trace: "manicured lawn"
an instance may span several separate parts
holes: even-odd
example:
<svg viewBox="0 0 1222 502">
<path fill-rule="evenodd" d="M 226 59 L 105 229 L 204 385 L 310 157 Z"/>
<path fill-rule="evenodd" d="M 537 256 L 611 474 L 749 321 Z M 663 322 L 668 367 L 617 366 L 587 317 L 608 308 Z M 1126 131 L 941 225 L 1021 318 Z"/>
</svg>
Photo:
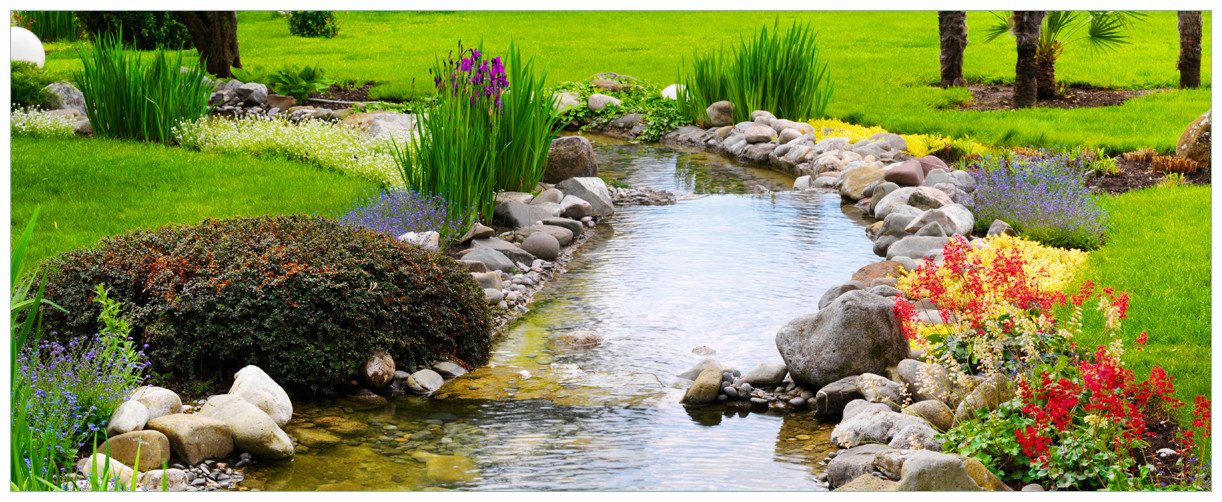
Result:
<svg viewBox="0 0 1222 502">
<path fill-rule="evenodd" d="M 1140 379 L 1145 379 L 1153 365 L 1162 366 L 1175 380 L 1181 398 L 1189 402 L 1197 394 L 1210 395 L 1211 369 L 1211 199 L 1210 186 L 1143 189 L 1104 199 L 1112 220 L 1107 243 L 1092 253 L 1073 290 L 1086 278 L 1101 286 L 1110 286 L 1130 294 L 1129 319 L 1123 322 L 1124 339 L 1130 348 L 1126 355 Z M 1106 344 L 1099 320 L 1089 317 L 1086 332 L 1097 334 L 1078 341 L 1087 347 Z M 1148 345 L 1141 351 L 1132 350 L 1134 340 L 1141 331 L 1148 331 Z M 1192 412 L 1189 404 L 1184 412 Z"/>
<path fill-rule="evenodd" d="M 663 85 L 674 82 L 681 62 L 695 51 L 715 48 L 776 19 L 787 25 L 793 20 L 810 21 L 819 32 L 820 45 L 837 84 L 829 112 L 833 116 L 902 133 L 935 133 L 972 138 L 989 144 L 1026 145 L 1087 144 L 1125 151 L 1148 145 L 1169 152 L 1184 127 L 1210 107 L 1210 90 L 1172 91 L 1141 97 L 1118 107 L 1070 110 L 1050 109 L 978 112 L 939 109 L 965 99 L 967 92 L 930 87 L 938 78 L 938 42 L 936 16 L 933 12 L 858 12 L 797 13 L 765 12 L 339 12 L 341 32 L 334 40 L 291 37 L 284 19 L 271 12 L 243 12 L 239 18 L 239 38 L 243 63 L 266 71 L 288 65 L 319 65 L 339 80 L 375 81 L 378 96 L 401 98 L 432 90 L 428 67 L 461 40 L 470 46 L 482 40 L 485 48 L 501 54 L 512 39 L 547 67 L 550 82 L 584 79 L 604 70 L 626 73 Z M 1179 80 L 1175 67 L 1178 43 L 1175 12 L 1152 12 L 1144 23 L 1132 31 L 1132 43 L 1117 51 L 1093 54 L 1082 45 L 1068 45 L 1058 65 L 1058 77 L 1069 82 L 1124 88 L 1174 88 Z M 984 43 L 981 35 L 993 16 L 987 12 L 972 12 L 968 20 L 970 41 L 964 63 L 968 79 L 991 81 L 1013 80 L 1015 49 L 1011 38 Z M 80 66 L 74 49 L 52 52 L 48 68 L 62 74 Z M 1204 14 L 1202 82 L 1210 85 L 1210 14 Z"/>
<path fill-rule="evenodd" d="M 376 187 L 358 178 L 324 170 L 293 161 L 199 153 L 180 148 L 103 139 L 42 139 L 12 138 L 12 173 L 11 228 L 14 236 L 19 235 L 36 207 L 41 206 L 41 214 L 25 263 L 33 263 L 60 252 L 95 244 L 99 239 L 137 228 L 151 228 L 171 223 L 195 223 L 207 217 L 223 217 L 294 213 L 338 215 L 365 191 Z"/>
</svg>

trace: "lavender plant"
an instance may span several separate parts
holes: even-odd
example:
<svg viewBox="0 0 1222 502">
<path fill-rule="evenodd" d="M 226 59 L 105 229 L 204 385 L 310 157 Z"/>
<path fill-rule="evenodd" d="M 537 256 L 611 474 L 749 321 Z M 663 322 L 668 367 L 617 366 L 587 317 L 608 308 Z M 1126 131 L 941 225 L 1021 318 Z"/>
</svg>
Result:
<svg viewBox="0 0 1222 502">
<path fill-rule="evenodd" d="M 986 227 L 997 218 L 1006 221 L 1026 237 L 1049 245 L 1093 250 L 1102 243 L 1106 226 L 1106 214 L 1087 189 L 1086 180 L 1092 169 L 1090 162 L 1079 157 L 1062 152 L 1039 150 L 1031 154 L 1015 154 L 984 157 L 974 164 L 977 188 L 974 194 L 976 223 L 978 227 Z"/>
<path fill-rule="evenodd" d="M 440 196 L 426 196 L 410 190 L 386 190 L 377 193 L 360 202 L 340 219 L 343 224 L 359 226 L 395 237 L 411 232 L 438 231 L 444 241 L 458 236 L 461 231 L 459 223 L 447 218 L 446 201 Z"/>
</svg>

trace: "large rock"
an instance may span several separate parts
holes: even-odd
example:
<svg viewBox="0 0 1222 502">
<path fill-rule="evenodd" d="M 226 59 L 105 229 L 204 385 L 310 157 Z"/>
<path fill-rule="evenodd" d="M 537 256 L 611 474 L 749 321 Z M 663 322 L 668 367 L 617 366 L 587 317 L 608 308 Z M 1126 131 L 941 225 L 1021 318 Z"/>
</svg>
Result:
<svg viewBox="0 0 1222 502">
<path fill-rule="evenodd" d="M 681 401 L 683 404 L 698 405 L 715 403 L 721 387 L 720 384 L 722 380 L 722 372 L 718 369 L 709 368 L 702 371 L 697 377 L 693 383 L 687 390 Z"/>
<path fill-rule="evenodd" d="M 444 378 L 438 373 L 430 369 L 423 369 L 412 374 L 408 377 L 407 382 L 408 389 L 417 394 L 422 395 L 430 395 L 438 390 L 444 383 Z"/>
<path fill-rule="evenodd" d="M 843 198 L 854 201 L 860 200 L 866 196 L 866 189 L 875 185 L 883 179 L 885 172 L 882 168 L 871 166 L 861 166 L 845 172 L 841 179 L 840 193 Z"/>
<path fill-rule="evenodd" d="M 776 364 L 767 363 L 759 365 L 742 375 L 742 381 L 751 385 L 757 388 L 764 387 L 774 387 L 781 384 L 788 372 L 788 368 L 782 364 Z"/>
<path fill-rule="evenodd" d="M 974 219 L 970 210 L 959 204 L 952 204 L 940 208 L 927 210 L 908 224 L 904 230 L 909 233 L 915 233 L 924 227 L 935 222 L 948 232 L 964 235 L 970 235 L 974 227 Z"/>
<path fill-rule="evenodd" d="M 857 376 L 849 376 L 831 383 L 818 390 L 815 395 L 814 414 L 821 416 L 828 416 L 840 414 L 845 410 L 848 404 L 862 398 L 856 383 Z"/>
<path fill-rule="evenodd" d="M 186 470 L 174 468 L 169 468 L 165 469 L 156 469 L 140 474 L 138 478 L 138 486 L 146 491 L 161 492 L 159 491 L 175 492 L 186 491 L 189 486 L 190 478 Z"/>
<path fill-rule="evenodd" d="M 567 91 L 554 94 L 553 101 L 553 106 L 556 111 L 560 112 L 564 112 L 572 108 L 585 106 L 585 103 L 578 94 Z"/>
<path fill-rule="evenodd" d="M 566 179 L 576 177 L 598 177 L 596 156 L 591 144 L 586 138 L 579 136 L 565 136 L 553 139 L 549 150 L 546 169 L 542 181 L 548 183 L 557 183 Z"/>
<path fill-rule="evenodd" d="M 292 417 L 293 407 L 288 395 L 270 376 L 259 367 L 253 365 L 249 365 L 236 372 L 234 382 L 230 389 L 229 394 L 240 396 L 249 403 L 253 404 L 268 414 L 278 426 L 282 427 L 288 423 Z"/>
<path fill-rule="evenodd" d="M 776 138 L 776 131 L 771 128 L 771 127 L 763 125 L 753 125 L 745 128 L 743 132 L 744 137 L 749 144 L 769 142 Z"/>
<path fill-rule="evenodd" d="M 1177 142 L 1176 155 L 1185 158 L 1195 161 L 1203 167 L 1208 167 L 1210 162 L 1211 146 L 1211 124 L 1212 110 L 1206 112 L 1187 127 Z"/>
<path fill-rule="evenodd" d="M 115 436 L 126 433 L 142 430 L 145 426 L 149 419 L 149 409 L 139 401 L 129 400 L 121 404 L 112 414 L 107 425 L 107 432 L 108 436 Z"/>
<path fill-rule="evenodd" d="M 600 177 L 577 177 L 561 181 L 555 186 L 567 195 L 571 195 L 584 200 L 592 206 L 592 215 L 598 217 L 611 216 L 614 212 L 613 201 L 605 183 Z"/>
<path fill-rule="evenodd" d="M 166 436 L 174 456 L 193 466 L 207 459 L 223 459 L 235 450 L 232 434 L 225 422 L 199 414 L 180 414 L 164 416 L 150 420 L 145 429 L 159 431 Z"/>
<path fill-rule="evenodd" d="M 978 410 L 985 410 L 990 411 L 996 409 L 1001 403 L 1011 400 L 1015 395 L 1012 382 L 1001 374 L 988 377 L 960 402 L 955 411 L 955 424 L 974 417 Z"/>
<path fill-rule="evenodd" d="M 78 111 L 83 115 L 87 115 L 87 111 L 83 93 L 71 83 L 66 81 L 61 81 L 46 85 L 45 90 L 55 95 L 59 101 L 58 109 L 73 109 Z"/>
<path fill-rule="evenodd" d="M 108 455 L 112 458 L 140 471 L 145 471 L 169 464 L 171 457 L 171 449 L 168 439 L 163 433 L 152 430 L 142 430 L 118 435 L 110 438 L 98 447 L 97 451 Z"/>
<path fill-rule="evenodd" d="M 210 397 L 197 413 L 224 422 L 232 434 L 235 447 L 261 458 L 274 460 L 292 458 L 294 451 L 292 440 L 265 412 L 236 395 L 223 394 Z"/>
<path fill-rule="evenodd" d="M 836 489 L 839 492 L 874 492 L 897 491 L 899 482 L 883 478 L 870 474 L 863 474 Z"/>
<path fill-rule="evenodd" d="M 449 361 L 442 361 L 434 364 L 432 369 L 444 378 L 454 378 L 466 374 L 467 370 L 455 362 Z"/>
<path fill-rule="evenodd" d="M 493 220 L 496 224 L 515 229 L 526 228 L 547 218 L 558 216 L 544 204 L 533 205 L 510 200 L 498 203 L 494 208 Z"/>
<path fill-rule="evenodd" d="M 707 115 L 711 126 L 716 127 L 728 126 L 734 124 L 733 113 L 733 105 L 728 101 L 719 101 L 711 104 L 706 110 Z"/>
<path fill-rule="evenodd" d="M 247 106 L 262 106 L 266 101 L 269 94 L 266 86 L 258 83 L 244 83 L 234 90 L 236 96 Z"/>
<path fill-rule="evenodd" d="M 830 488 L 834 489 L 844 485 L 860 476 L 872 474 L 875 470 L 874 465 L 875 456 L 891 449 L 887 446 L 882 444 L 862 444 L 839 452 L 827 465 L 828 483 Z"/>
<path fill-rule="evenodd" d="M 149 420 L 155 419 L 162 416 L 178 413 L 181 409 L 182 405 L 181 399 L 175 392 L 161 387 L 151 386 L 139 387 L 131 393 L 129 399 L 139 401 L 147 407 L 149 414 Z"/>
<path fill-rule="evenodd" d="M 872 402 L 888 404 L 897 407 L 903 403 L 904 399 L 905 387 L 899 383 L 890 380 L 877 374 L 869 373 L 865 373 L 858 376 L 856 381 L 859 391 L 865 400 Z"/>
<path fill-rule="evenodd" d="M 909 351 L 908 342 L 902 333 L 892 310 L 894 299 L 881 297 L 864 291 L 850 291 L 840 296 L 816 314 L 802 316 L 790 321 L 776 336 L 777 346 L 794 380 L 812 388 L 820 388 L 844 377 L 868 373 L 884 373 L 888 366 L 893 366 L 906 357 Z"/>
<path fill-rule="evenodd" d="M 583 199 L 570 195 L 565 195 L 560 202 L 561 210 L 561 216 L 577 220 L 589 216 L 593 216 L 593 208 L 591 204 Z M 581 231 L 575 231 L 574 236 L 579 235 Z"/>
<path fill-rule="evenodd" d="M 574 238 L 582 234 L 584 228 L 582 223 L 577 219 L 572 219 L 568 217 L 562 218 L 549 218 L 542 221 L 544 225 L 559 227 L 564 228 L 570 231 Z M 575 199 L 577 197 L 566 196 L 564 200 Z"/>
<path fill-rule="evenodd" d="M 831 440 L 843 448 L 849 448 L 868 443 L 879 443 L 888 444 L 902 430 L 911 425 L 923 425 L 928 426 L 927 422 L 921 418 L 892 411 L 888 408 L 870 408 L 843 419 L 831 432 Z"/>
<path fill-rule="evenodd" d="M 902 470 L 902 477 L 897 488 L 901 491 L 981 491 L 980 487 L 971 476 L 960 457 L 954 455 L 922 450 L 914 452 L 905 459 Z"/>
<path fill-rule="evenodd" d="M 891 182 L 903 187 L 913 187 L 921 185 L 924 180 L 924 172 L 920 162 L 916 159 L 909 159 L 898 165 L 893 166 L 887 170 L 884 178 L 887 182 Z"/>
<path fill-rule="evenodd" d="M 365 363 L 362 367 L 360 375 L 363 381 L 372 388 L 379 389 L 388 385 L 392 381 L 396 369 L 394 361 L 389 354 L 384 351 L 375 351 Z"/>
<path fill-rule="evenodd" d="M 521 247 L 523 250 L 539 258 L 546 260 L 553 261 L 559 256 L 561 250 L 559 240 L 552 235 L 544 231 L 533 233 L 522 242 Z M 566 231 L 564 228 L 553 227 Z"/>
<path fill-rule="evenodd" d="M 529 203 L 532 205 L 541 205 L 545 203 L 555 203 L 557 204 L 561 202 L 564 196 L 562 192 L 554 188 L 547 188 L 534 197 Z"/>
<path fill-rule="evenodd" d="M 592 111 L 600 111 L 608 107 L 618 107 L 623 103 L 620 99 L 604 94 L 595 93 L 590 95 L 588 99 L 588 108 Z"/>
<path fill-rule="evenodd" d="M 928 155 L 916 159 L 920 164 L 926 176 L 935 169 L 940 169 L 947 173 L 951 170 L 943 160 L 933 155 Z"/>
<path fill-rule="evenodd" d="M 485 266 L 487 270 L 497 270 L 511 273 L 515 266 L 513 262 L 501 252 L 491 248 L 483 247 L 485 248 L 476 248 L 465 254 L 462 257 L 464 261 L 472 261 L 481 263 Z"/>
<path fill-rule="evenodd" d="M 914 260 L 919 260 L 926 256 L 930 251 L 939 250 L 943 248 L 950 240 L 946 237 L 913 235 L 900 239 L 889 246 L 886 252 L 886 259 L 891 260 L 901 256 L 910 258 Z"/>
<path fill-rule="evenodd" d="M 506 257 L 516 263 L 531 264 L 535 258 L 535 256 L 525 251 L 519 247 L 511 243 L 498 238 L 491 238 L 487 239 L 476 239 L 471 242 L 473 248 L 487 248 L 492 249 L 501 253 Z M 471 255 L 467 254 L 464 258 Z"/>
<path fill-rule="evenodd" d="M 134 470 L 117 459 L 111 458 L 103 453 L 96 453 L 90 456 L 80 459 L 76 464 L 77 469 L 81 472 L 86 479 L 96 480 L 103 484 L 109 484 L 113 481 L 122 486 L 130 486 Z"/>
<path fill-rule="evenodd" d="M 878 279 L 891 278 L 895 278 L 901 276 L 903 272 L 903 268 L 898 262 L 892 261 L 883 261 L 865 265 L 852 275 L 852 281 L 867 285 Z"/>
<path fill-rule="evenodd" d="M 950 196 L 932 187 L 902 187 L 889 193 L 875 204 L 874 217 L 880 219 L 884 218 L 892 212 L 903 206 L 911 206 L 919 214 L 922 210 L 945 206 L 954 203 Z"/>
<path fill-rule="evenodd" d="M 957 389 L 948 373 L 940 365 L 927 363 L 911 359 L 905 359 L 898 364 L 896 372 L 900 382 L 906 384 L 913 399 L 917 401 L 938 400 L 946 404 L 953 409 L 963 397 Z"/>
<path fill-rule="evenodd" d="M 927 399 L 916 402 L 904 408 L 903 413 L 908 414 L 922 418 L 929 422 L 933 427 L 941 431 L 946 431 L 954 424 L 954 415 L 952 410 L 943 401 L 936 399 Z"/>
<path fill-rule="evenodd" d="M 833 286 L 824 292 L 821 296 L 817 304 L 819 309 L 823 309 L 833 301 L 842 295 L 850 291 L 860 290 L 864 289 L 862 284 L 851 281 L 850 282 Z"/>
<path fill-rule="evenodd" d="M 942 451 L 942 442 L 936 438 L 938 433 L 928 422 L 923 424 L 914 424 L 908 425 L 900 429 L 892 438 L 889 444 L 892 448 L 913 449 L 921 449 L 933 451 Z"/>
</svg>

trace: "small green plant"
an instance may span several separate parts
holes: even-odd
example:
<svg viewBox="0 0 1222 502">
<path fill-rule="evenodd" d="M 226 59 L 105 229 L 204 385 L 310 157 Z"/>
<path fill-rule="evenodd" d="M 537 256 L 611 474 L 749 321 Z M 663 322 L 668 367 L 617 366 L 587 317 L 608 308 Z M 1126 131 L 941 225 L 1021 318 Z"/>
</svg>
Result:
<svg viewBox="0 0 1222 502">
<path fill-rule="evenodd" d="M 59 105 L 58 98 L 52 93 L 44 88 L 54 80 L 46 76 L 44 72 L 33 63 L 24 61 L 11 61 L 11 77 L 12 105 L 19 107 L 54 108 Z"/>
<path fill-rule="evenodd" d="M 600 127 L 617 118 L 633 113 L 642 115 L 642 123 L 647 127 L 635 138 L 649 142 L 656 142 L 665 134 L 678 127 L 691 123 L 682 109 L 679 101 L 662 97 L 658 88 L 643 82 L 634 82 L 632 86 L 624 90 L 614 91 L 598 90 L 621 100 L 620 106 L 608 107 L 598 111 L 592 111 L 586 106 L 573 106 L 560 111 L 560 124 L 575 124 L 584 129 Z M 561 92 L 567 92 L 586 100 L 596 91 L 589 82 L 564 82 L 553 88 L 549 94 L 554 96 Z"/>
<path fill-rule="evenodd" d="M 13 13 L 14 21 L 32 32 L 43 42 L 51 42 L 59 40 L 77 40 L 82 36 L 82 30 L 74 13 L 70 11 L 21 11 Z"/>
<path fill-rule="evenodd" d="M 704 112 L 712 102 L 727 100 L 733 104 L 735 121 L 750 120 L 750 113 L 755 110 L 767 110 L 782 118 L 801 120 L 824 117 L 833 92 L 833 84 L 827 63 L 822 60 L 816 41 L 816 35 L 810 24 L 800 25 L 796 22 L 788 29 L 782 30 L 778 20 L 770 30 L 766 26 L 759 29 L 753 38 L 741 38 L 737 46 L 721 48 L 708 54 L 696 54 L 680 74 L 679 81 L 686 86 L 687 92 L 682 101 L 686 115 L 691 119 L 702 123 L 708 119 Z"/>
<path fill-rule="evenodd" d="M 337 21 L 332 11 L 291 11 L 287 17 L 289 30 L 292 35 L 301 37 L 334 38 L 338 33 L 339 29 Z"/>
<path fill-rule="evenodd" d="M 125 49 L 119 42 L 117 37 L 107 36 L 97 42 L 92 53 L 80 53 L 83 70 L 74 74 L 74 79 L 85 98 L 88 116 L 95 133 L 101 136 L 147 141 L 168 142 L 173 138 L 173 127 L 183 121 L 195 120 L 207 113 L 207 103 L 212 89 L 197 61 L 188 61 L 181 52 L 172 58 L 167 51 L 159 50 L 149 60 L 134 50 Z"/>
<path fill-rule="evenodd" d="M 305 66 L 300 68 L 295 67 L 282 69 L 267 76 L 265 82 L 274 89 L 277 93 L 294 97 L 300 102 L 305 100 L 313 94 L 325 92 L 335 81 L 326 77 L 324 72 L 321 68 L 313 66 Z"/>
</svg>

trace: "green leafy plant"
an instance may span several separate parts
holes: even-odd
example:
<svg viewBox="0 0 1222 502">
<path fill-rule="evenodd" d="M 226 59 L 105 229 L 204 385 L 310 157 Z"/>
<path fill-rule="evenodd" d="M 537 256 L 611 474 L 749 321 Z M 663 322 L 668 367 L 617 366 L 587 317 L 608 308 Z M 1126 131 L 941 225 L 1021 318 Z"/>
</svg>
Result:
<svg viewBox="0 0 1222 502">
<path fill-rule="evenodd" d="M 292 35 L 303 37 L 334 38 L 338 33 L 339 29 L 337 21 L 332 11 L 291 11 L 287 17 L 289 30 Z"/>
<path fill-rule="evenodd" d="M 618 107 L 609 107 L 596 111 L 591 110 L 586 106 L 571 106 L 559 112 L 559 123 L 579 126 L 582 130 L 601 127 L 617 118 L 633 113 L 642 115 L 642 123 L 647 127 L 635 138 L 643 141 L 656 142 L 665 134 L 678 127 L 690 123 L 679 101 L 662 97 L 658 88 L 647 83 L 634 81 L 632 85 L 623 90 L 611 91 L 601 89 L 597 92 L 610 95 L 622 101 Z M 561 92 L 567 92 L 586 100 L 596 91 L 589 82 L 564 82 L 551 89 L 550 95 L 554 96 Z"/>
<path fill-rule="evenodd" d="M 313 66 L 287 68 L 271 73 L 264 81 L 278 93 L 294 97 L 300 102 L 306 99 L 315 93 L 321 93 L 327 90 L 335 81 L 326 77 L 324 72 L 321 68 Z"/>
<path fill-rule="evenodd" d="M 105 239 L 92 248 L 69 252 L 48 260 L 46 297 L 67 308 L 68 314 L 43 308 L 44 326 L 60 340 L 94 331 L 101 306 L 93 300 L 91 290 L 98 284 L 108 284 L 108 297 L 121 302 L 136 343 L 150 345 L 146 351 L 156 374 L 169 376 L 169 386 L 182 382 L 203 382 L 214 389 L 228 382 L 239 368 L 252 364 L 277 370 L 277 380 L 293 395 L 335 394 L 375 350 L 386 350 L 403 368 L 425 367 L 439 359 L 452 358 L 474 366 L 487 362 L 493 334 L 483 293 L 463 266 L 447 256 L 425 251 L 363 227 L 343 225 L 329 218 L 305 216 L 275 216 L 218 220 L 132 232 Z"/>
<path fill-rule="evenodd" d="M 59 40 L 75 40 L 81 38 L 82 30 L 74 13 L 70 11 L 20 11 L 13 14 L 17 24 L 26 28 L 36 35 L 44 42 L 51 42 Z"/>
<path fill-rule="evenodd" d="M 183 121 L 195 120 L 207 113 L 207 102 L 213 88 L 197 61 L 188 61 L 181 52 L 172 58 L 165 50 L 159 50 L 149 59 L 137 52 L 123 48 L 116 37 L 108 36 L 97 42 L 92 53 L 81 53 L 82 71 L 74 73 L 74 80 L 84 96 L 90 121 L 95 133 L 101 136 L 159 142 L 169 142 L 173 137 L 173 127 Z"/>
<path fill-rule="evenodd" d="M 175 12 L 169 11 L 76 11 L 76 16 L 85 33 L 97 43 L 115 37 L 120 37 L 124 45 L 139 50 L 154 50 L 158 49 L 177 50 L 194 48 L 190 35 Z"/>
<path fill-rule="evenodd" d="M 59 105 L 57 96 L 44 88 L 54 80 L 46 76 L 44 72 L 33 63 L 24 61 L 11 61 L 11 78 L 12 104 L 16 107 L 53 108 Z"/>
<path fill-rule="evenodd" d="M 735 121 L 749 120 L 752 110 L 767 110 L 779 117 L 796 120 L 824 117 L 834 89 L 827 63 L 822 60 L 816 41 L 816 35 L 811 26 L 795 23 L 788 29 L 782 30 L 778 20 L 769 31 L 767 26 L 760 28 L 752 38 L 741 38 L 736 46 L 726 47 L 705 54 L 697 53 L 681 71 L 678 80 L 686 86 L 687 93 L 681 98 L 686 116 L 700 123 L 707 121 L 705 110 L 713 102 L 727 100 L 733 104 Z"/>
</svg>

